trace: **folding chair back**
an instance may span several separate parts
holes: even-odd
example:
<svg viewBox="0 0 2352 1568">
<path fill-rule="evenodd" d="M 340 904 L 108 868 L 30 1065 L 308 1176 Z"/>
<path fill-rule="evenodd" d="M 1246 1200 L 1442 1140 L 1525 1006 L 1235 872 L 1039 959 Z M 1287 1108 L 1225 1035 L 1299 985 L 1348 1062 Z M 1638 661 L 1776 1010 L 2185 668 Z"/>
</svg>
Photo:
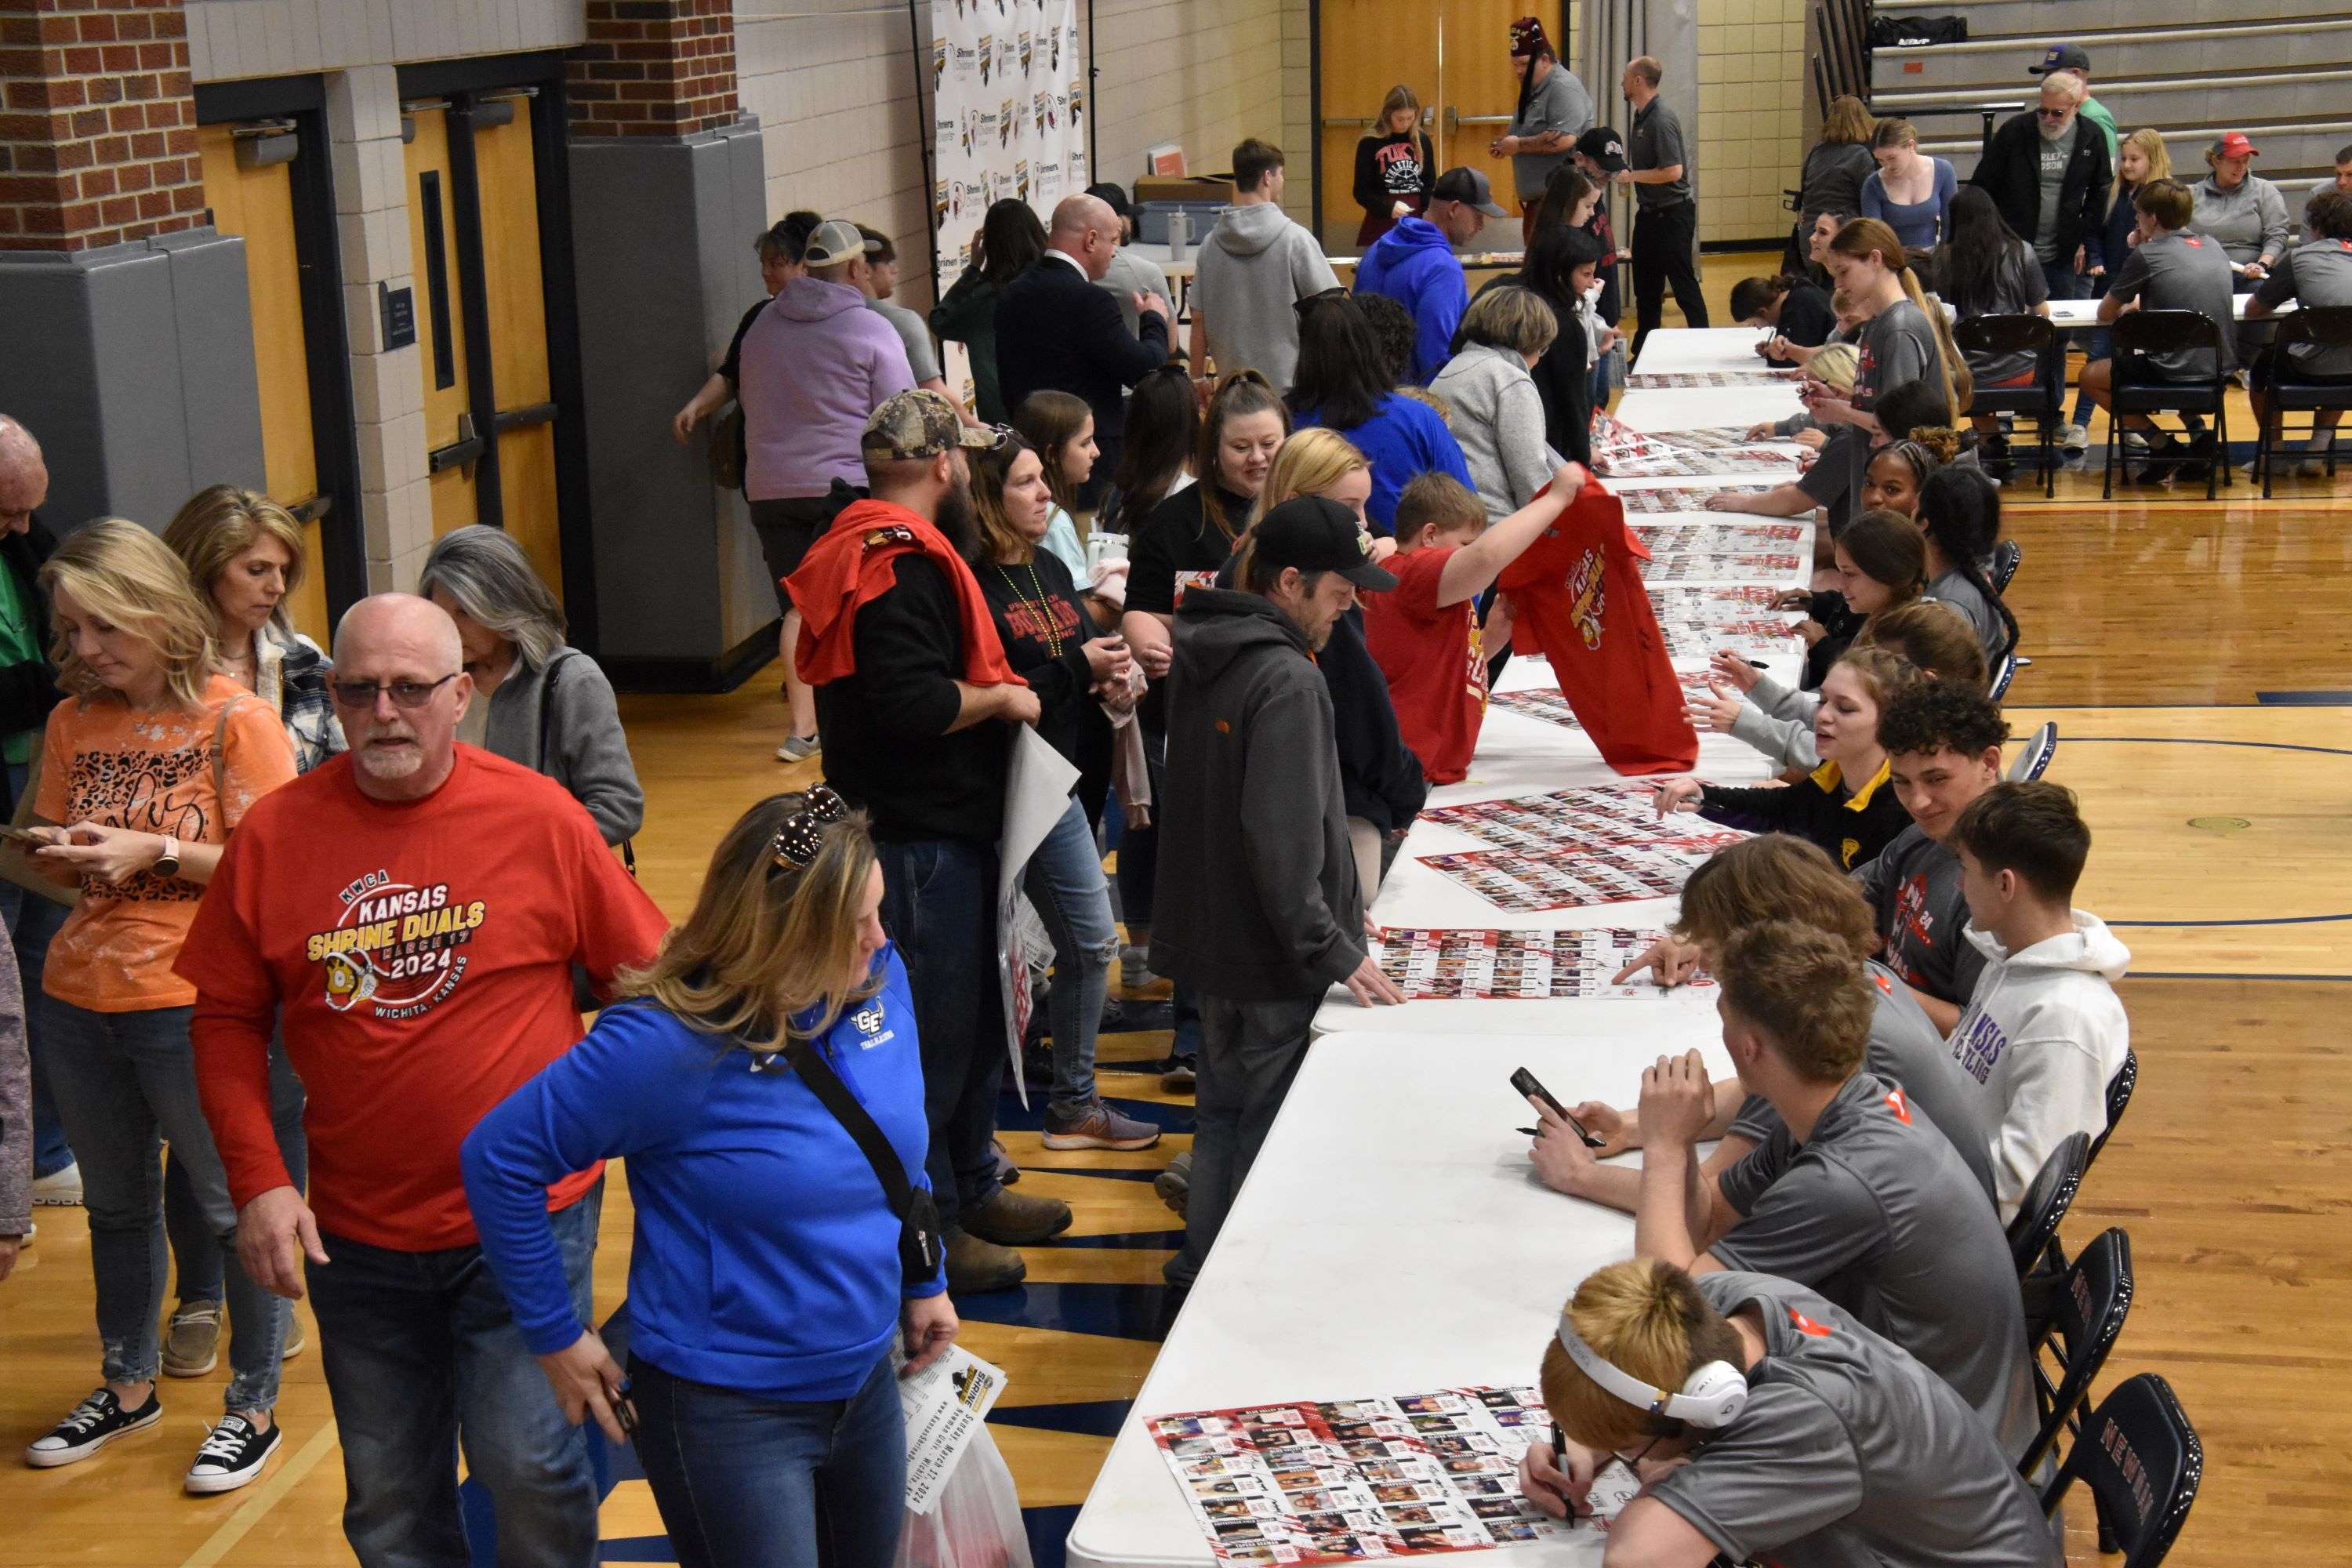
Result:
<svg viewBox="0 0 2352 1568">
<path fill-rule="evenodd" d="M 2006 1233 L 2019 1275 L 2022 1279 L 2051 1247 L 2087 1168 L 2090 1136 L 2078 1131 L 2063 1140 L 2033 1180 Z"/>
<path fill-rule="evenodd" d="M 1988 694 L 1996 704 L 2002 700 L 2021 666 L 2021 662 L 2014 653 L 2003 656 L 1995 667 L 1988 682 Z"/>
<path fill-rule="evenodd" d="M 1996 593 L 2004 595 L 2021 562 L 2021 545 L 2013 539 L 2003 539 L 1994 545 L 1989 576 Z"/>
<path fill-rule="evenodd" d="M 2079 1413 L 2128 1315 L 2135 1288 L 2128 1236 L 2120 1228 L 2109 1228 L 2087 1246 L 2050 1292 L 2046 1313 L 2028 1326 L 2042 1425 L 2032 1444 L 2020 1462 L 2020 1472 L 2031 1479 L 2064 1430 L 2080 1435 Z M 2059 1375 L 2053 1384 L 2042 1359 L 2044 1351 L 2056 1354 Z"/>
<path fill-rule="evenodd" d="M 2202 1445 L 2166 1380 L 2154 1373 L 2140 1373 L 2119 1385 L 2092 1412 L 2064 1464 L 2042 1500 L 2045 1511 L 2053 1511 L 2077 1478 L 2090 1486 L 2103 1516 L 2111 1523 L 2123 1553 L 2121 1568 L 2157 1568 L 2169 1552 L 2196 1499 L 2202 1479 Z"/>
<path fill-rule="evenodd" d="M 2116 1127 L 2129 1102 L 2136 1086 L 2138 1067 L 2137 1055 L 2127 1047 L 2126 1059 L 2107 1084 L 2105 1090 L 2106 1124 L 2090 1146 L 2086 1166 L 2095 1163 Z"/>
<path fill-rule="evenodd" d="M 2034 313 L 1972 316 L 1954 324 L 1954 343 L 1964 354 L 1975 358 L 2032 354 L 2036 367 L 2032 380 L 2023 386 L 1987 386 L 1979 380 L 1970 408 L 1972 414 L 2021 416 L 2033 421 L 2035 470 L 2042 479 L 2046 494 L 2054 494 L 2054 476 L 2057 465 L 2056 436 L 2063 421 L 2063 381 L 2053 370 L 2053 357 L 2063 353 L 2062 342 L 2052 321 Z"/>
<path fill-rule="evenodd" d="M 2116 421 L 2111 431 L 2104 473 L 2103 497 L 2112 498 L 2114 479 L 2122 467 L 2120 416 L 2167 413 L 2208 415 L 2214 419 L 2215 460 L 2207 464 L 2208 500 L 2215 499 L 2218 484 L 2234 482 L 2228 458 L 2226 383 L 2221 365 L 2224 339 L 2221 327 L 2200 311 L 2137 310 L 2119 316 L 2111 327 L 2113 348 L 2110 401 Z M 2197 351 L 2210 352 L 2212 366 L 2210 375 L 2180 378 L 2156 366 L 2149 356 Z"/>
<path fill-rule="evenodd" d="M 2039 779 L 2049 766 L 2057 744 L 2057 728 L 2053 721 L 2045 722 L 2029 740 L 2024 749 L 2010 768 L 2007 777 L 2011 782 L 2022 782 Z"/>
<path fill-rule="evenodd" d="M 2261 475 L 2265 500 L 2272 496 L 2281 411 L 2352 410 L 2352 384 L 2315 381 L 2294 363 L 2292 349 L 2302 345 L 2352 351 L 2352 306 L 2304 307 L 2282 318 L 2274 342 L 2275 351 L 2268 357 L 2258 391 L 2272 412 L 2258 435 L 2256 467 Z M 2336 431 L 2329 427 L 2325 453 L 2329 477 L 2336 472 Z M 2315 420 L 2315 437 L 2320 433 Z"/>
</svg>

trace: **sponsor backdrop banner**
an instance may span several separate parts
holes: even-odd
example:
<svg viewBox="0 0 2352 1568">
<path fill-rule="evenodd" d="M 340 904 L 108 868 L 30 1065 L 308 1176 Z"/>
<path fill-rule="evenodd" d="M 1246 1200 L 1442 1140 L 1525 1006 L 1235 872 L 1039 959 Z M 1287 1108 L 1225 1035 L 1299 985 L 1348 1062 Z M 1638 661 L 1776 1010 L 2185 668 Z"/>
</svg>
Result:
<svg viewBox="0 0 2352 1568">
<path fill-rule="evenodd" d="M 942 289 L 963 273 L 982 218 L 992 203 L 1008 197 L 1025 201 L 1046 221 L 1060 199 L 1088 185 L 1082 70 L 1075 0 L 933 0 L 931 75 L 934 143 L 932 206 Z"/>
</svg>

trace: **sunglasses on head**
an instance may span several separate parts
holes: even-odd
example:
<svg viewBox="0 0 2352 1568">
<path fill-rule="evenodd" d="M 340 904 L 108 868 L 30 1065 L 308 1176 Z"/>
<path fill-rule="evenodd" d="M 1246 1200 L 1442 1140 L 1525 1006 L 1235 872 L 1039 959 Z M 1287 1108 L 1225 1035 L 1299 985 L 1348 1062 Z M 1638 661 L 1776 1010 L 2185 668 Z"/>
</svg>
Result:
<svg viewBox="0 0 2352 1568">
<path fill-rule="evenodd" d="M 845 819 L 848 811 L 845 801 L 830 786 L 819 784 L 804 793 L 803 807 L 785 820 L 770 843 L 772 871 L 791 868 L 805 870 L 821 852 L 824 828 Z"/>
</svg>

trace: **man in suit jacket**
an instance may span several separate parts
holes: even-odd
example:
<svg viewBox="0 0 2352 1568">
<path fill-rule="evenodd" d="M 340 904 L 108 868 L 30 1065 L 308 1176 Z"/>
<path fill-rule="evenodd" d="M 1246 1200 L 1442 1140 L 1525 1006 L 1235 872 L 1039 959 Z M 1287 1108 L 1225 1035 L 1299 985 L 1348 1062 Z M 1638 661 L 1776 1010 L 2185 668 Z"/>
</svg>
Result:
<svg viewBox="0 0 2352 1568">
<path fill-rule="evenodd" d="M 1080 194 L 1065 199 L 1055 208 L 1045 256 L 1003 289 L 995 309 L 998 370 L 1004 408 L 1013 412 L 1031 392 L 1051 388 L 1084 398 L 1093 410 L 1099 456 L 1080 500 L 1091 505 L 1117 466 L 1123 434 L 1124 392 L 1169 358 L 1171 308 L 1159 294 L 1137 294 L 1138 332 L 1128 332 L 1117 302 L 1095 283 L 1109 269 L 1119 245 L 1120 223 L 1111 207 L 1099 197 Z"/>
</svg>

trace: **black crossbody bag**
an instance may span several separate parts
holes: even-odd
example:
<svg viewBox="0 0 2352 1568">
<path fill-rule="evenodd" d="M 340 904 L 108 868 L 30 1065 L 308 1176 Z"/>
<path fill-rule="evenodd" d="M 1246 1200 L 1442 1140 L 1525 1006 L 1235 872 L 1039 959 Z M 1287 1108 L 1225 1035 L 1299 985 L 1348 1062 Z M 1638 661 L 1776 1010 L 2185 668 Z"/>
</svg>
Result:
<svg viewBox="0 0 2352 1568">
<path fill-rule="evenodd" d="M 932 1194 L 909 1184 L 898 1156 L 880 1129 L 824 1059 L 803 1039 L 789 1038 L 781 1052 L 817 1098 L 856 1141 L 881 1184 L 889 1206 L 902 1222 L 898 1247 L 903 1284 L 929 1284 L 937 1278 L 942 1256 L 939 1219 Z M 755 1058 L 754 1070 L 773 1057 Z"/>
</svg>

